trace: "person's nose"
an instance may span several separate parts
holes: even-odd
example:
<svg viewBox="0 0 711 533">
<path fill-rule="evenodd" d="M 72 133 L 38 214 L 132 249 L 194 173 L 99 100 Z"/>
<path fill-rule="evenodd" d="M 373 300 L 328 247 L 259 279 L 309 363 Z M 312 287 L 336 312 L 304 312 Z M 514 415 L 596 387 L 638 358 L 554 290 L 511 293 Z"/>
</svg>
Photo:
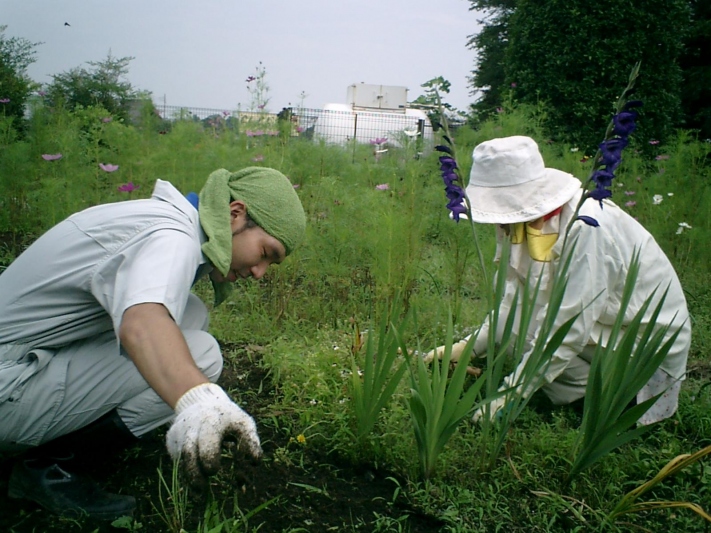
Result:
<svg viewBox="0 0 711 533">
<path fill-rule="evenodd" d="M 261 279 L 265 274 L 268 267 L 268 263 L 262 262 L 251 268 L 251 274 L 254 279 Z"/>
</svg>

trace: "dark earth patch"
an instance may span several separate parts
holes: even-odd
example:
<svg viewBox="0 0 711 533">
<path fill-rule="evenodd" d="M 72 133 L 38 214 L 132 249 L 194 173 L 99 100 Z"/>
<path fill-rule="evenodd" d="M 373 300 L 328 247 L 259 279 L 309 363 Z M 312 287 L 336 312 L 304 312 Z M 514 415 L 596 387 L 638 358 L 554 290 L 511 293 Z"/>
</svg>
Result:
<svg viewBox="0 0 711 533">
<path fill-rule="evenodd" d="M 248 527 L 234 530 L 250 531 L 258 527 L 261 533 L 297 530 L 310 532 L 390 530 L 378 528 L 378 524 L 388 520 L 399 529 L 415 533 L 438 532 L 442 525 L 437 519 L 421 514 L 396 495 L 397 485 L 390 473 L 352 465 L 307 445 L 303 446 L 299 461 L 278 458 L 278 450 L 297 445 L 273 422 L 275 393 L 266 370 L 258 365 L 257 356 L 248 346 L 224 346 L 229 355 L 220 383 L 225 387 L 248 392 L 239 402 L 257 421 L 265 454 L 263 461 L 256 465 L 244 460 L 225 460 L 223 471 L 211 481 L 209 490 L 202 493 L 189 492 L 188 512 L 183 525 L 187 531 L 196 531 L 200 522 L 205 522 L 204 512 L 210 501 L 226 517 L 239 517 L 256 510 L 254 515 L 246 519 Z M 172 531 L 160 516 L 161 500 L 169 511 L 173 505 L 164 487 L 160 487 L 159 469 L 170 487 L 172 467 L 163 442 L 164 430 L 146 437 L 141 444 L 123 452 L 117 457 L 90 468 L 89 473 L 109 491 L 135 495 L 138 503 L 136 517 L 142 525 L 141 531 Z M 0 485 L 0 532 L 15 532 L 118 531 L 110 526 L 83 520 L 62 519 L 47 513 L 31 502 L 9 500 L 6 495 L 7 463 L 3 467 Z"/>
</svg>

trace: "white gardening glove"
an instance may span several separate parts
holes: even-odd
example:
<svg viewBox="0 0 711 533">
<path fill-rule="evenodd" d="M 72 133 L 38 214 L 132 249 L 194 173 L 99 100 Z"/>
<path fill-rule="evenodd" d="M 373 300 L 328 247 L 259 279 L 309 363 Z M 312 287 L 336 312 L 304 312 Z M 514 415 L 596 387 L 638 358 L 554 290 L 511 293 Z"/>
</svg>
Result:
<svg viewBox="0 0 711 533">
<path fill-rule="evenodd" d="M 233 402 L 219 385 L 208 383 L 204 383 L 189 390 L 181 396 L 175 407 L 176 416 L 166 436 L 166 443 L 169 454 L 173 460 L 181 460 L 185 471 L 191 482 L 198 485 L 203 484 L 208 476 L 216 473 L 219 468 L 223 441 L 232 436 L 238 443 L 239 447 L 245 450 L 255 459 L 260 459 L 262 451 L 254 419 Z"/>
<path fill-rule="evenodd" d="M 500 397 L 490 402 L 489 407 L 489 418 L 492 422 L 496 420 L 497 414 L 504 408 L 505 404 L 505 397 Z M 479 423 L 484 419 L 486 406 L 483 406 L 476 410 L 471 420 L 475 423 Z"/>
<path fill-rule="evenodd" d="M 425 364 L 431 364 L 435 357 L 440 360 L 443 358 L 445 351 L 445 347 L 446 346 L 442 345 L 427 353 L 423 359 Z M 461 356 L 467 343 L 466 339 L 458 342 L 452 345 L 452 351 L 451 355 L 450 362 L 457 362 Z"/>
</svg>

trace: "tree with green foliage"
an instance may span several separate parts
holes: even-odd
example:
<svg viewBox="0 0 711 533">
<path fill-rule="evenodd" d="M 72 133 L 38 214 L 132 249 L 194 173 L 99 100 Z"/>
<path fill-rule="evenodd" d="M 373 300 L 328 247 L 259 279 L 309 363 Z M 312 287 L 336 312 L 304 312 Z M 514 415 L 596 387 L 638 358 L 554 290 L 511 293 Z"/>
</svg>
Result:
<svg viewBox="0 0 711 533">
<path fill-rule="evenodd" d="M 690 30 L 685 42 L 685 49 L 680 61 L 684 80 L 682 86 L 682 105 L 686 119 L 684 126 L 699 131 L 701 138 L 711 138 L 711 53 L 711 3 L 707 0 L 690 0 L 693 15 Z"/>
<path fill-rule="evenodd" d="M 599 0 L 592 4 L 586 0 L 519 0 L 509 22 L 509 44 L 506 52 L 505 73 L 507 82 L 515 85 L 515 99 L 521 103 L 547 103 L 549 133 L 590 150 L 597 145 L 603 133 L 598 127 L 609 120 L 620 87 L 626 84 L 628 73 L 634 64 L 641 60 L 642 67 L 634 98 L 644 101 L 637 139 L 666 139 L 682 121 L 681 96 L 682 73 L 678 63 L 683 47 L 682 39 L 689 24 L 690 14 L 688 0 Z"/>
<path fill-rule="evenodd" d="M 26 73 L 27 67 L 34 62 L 36 53 L 35 49 L 40 43 L 33 43 L 26 39 L 17 37 L 6 37 L 4 33 L 8 26 L 0 25 L 0 114 L 14 117 L 15 121 L 22 121 L 26 101 L 35 85 Z"/>
<path fill-rule="evenodd" d="M 135 89 L 127 79 L 129 64 L 133 57 L 115 58 L 109 50 L 107 58 L 102 61 L 94 62 L 88 62 L 90 69 L 77 67 L 65 72 L 52 76 L 53 81 L 47 89 L 47 99 L 53 105 L 63 105 L 72 110 L 78 107 L 101 106 L 116 117 L 126 119 L 128 115 L 130 102 L 137 99 L 148 97 L 148 93 Z"/>
<path fill-rule="evenodd" d="M 516 0 L 470 0 L 472 5 L 471 9 L 483 12 L 486 17 L 478 22 L 483 25 L 480 33 L 469 36 L 467 47 L 477 52 L 476 67 L 469 79 L 472 97 L 481 92 L 481 98 L 472 107 L 481 121 L 493 112 L 500 105 L 503 98 L 502 93 L 505 86 L 504 60 L 508 43 L 508 22 L 515 9 Z"/>
</svg>

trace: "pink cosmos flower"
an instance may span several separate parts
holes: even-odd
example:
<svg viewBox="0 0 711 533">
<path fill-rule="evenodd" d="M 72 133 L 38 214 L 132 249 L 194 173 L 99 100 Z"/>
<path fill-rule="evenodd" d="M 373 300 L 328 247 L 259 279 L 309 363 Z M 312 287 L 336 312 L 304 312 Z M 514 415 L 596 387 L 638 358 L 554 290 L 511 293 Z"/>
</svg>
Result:
<svg viewBox="0 0 711 533">
<path fill-rule="evenodd" d="M 103 171 L 111 173 L 111 172 L 115 172 L 120 167 L 117 165 L 100 163 L 99 166 Z"/>
<path fill-rule="evenodd" d="M 381 184 L 379 184 L 375 186 L 375 189 L 378 190 L 388 190 L 390 189 L 389 184 L 385 183 Z"/>
<path fill-rule="evenodd" d="M 368 142 L 372 145 L 379 145 L 384 144 L 386 143 L 388 139 L 386 138 L 376 138 Z"/>
<path fill-rule="evenodd" d="M 297 126 L 296 128 L 296 132 L 298 133 L 302 133 L 304 130 L 304 128 L 300 126 Z"/>
<path fill-rule="evenodd" d="M 128 182 L 128 183 L 121 185 L 116 189 L 119 190 L 117 191 L 130 193 L 138 189 L 139 189 L 140 186 L 136 185 L 132 182 Z"/>
<path fill-rule="evenodd" d="M 669 159 L 670 156 L 666 154 L 662 154 L 655 157 L 655 160 L 665 160 Z"/>
<path fill-rule="evenodd" d="M 252 158 L 252 161 L 255 162 L 261 162 L 264 160 L 264 156 L 261 154 L 259 154 Z"/>
<path fill-rule="evenodd" d="M 300 187 L 300 185 L 298 184 L 294 184 L 293 187 L 295 189 L 299 189 Z"/>
<path fill-rule="evenodd" d="M 504 111 L 505 110 L 501 107 L 497 107 L 496 110 L 497 113 L 503 113 Z"/>
<path fill-rule="evenodd" d="M 634 191 L 625 191 L 624 195 L 625 194 L 627 196 L 632 196 L 636 194 L 636 192 Z"/>
<path fill-rule="evenodd" d="M 253 76 L 249 76 L 246 80 L 246 83 L 249 83 L 256 80 L 257 79 Z"/>
<path fill-rule="evenodd" d="M 112 122 L 113 118 L 111 117 L 106 117 L 102 118 L 102 120 L 103 123 L 108 123 Z"/>
<path fill-rule="evenodd" d="M 58 154 L 42 154 L 42 158 L 46 161 L 55 161 L 60 159 L 63 157 L 61 153 L 56 153 Z"/>
<path fill-rule="evenodd" d="M 651 145 L 657 145 L 661 142 L 658 140 L 653 140 L 655 139 L 649 141 L 650 146 Z"/>
<path fill-rule="evenodd" d="M 634 207 L 636 205 L 636 201 L 629 201 L 625 203 L 626 208 L 627 207 Z"/>
<path fill-rule="evenodd" d="M 228 111 L 224 110 L 222 113 L 224 117 L 226 117 L 230 115 L 231 114 L 230 111 Z"/>
<path fill-rule="evenodd" d="M 263 110 L 265 108 L 266 104 L 260 104 L 256 107 L 258 107 L 258 109 Z"/>
<path fill-rule="evenodd" d="M 2 98 L 1 100 L 0 98 L 0 103 L 5 104 L 5 103 L 9 103 L 11 100 L 8 98 Z"/>
<path fill-rule="evenodd" d="M 512 88 L 516 88 L 517 87 L 517 83 L 516 82 L 512 82 L 511 85 Z"/>
</svg>

